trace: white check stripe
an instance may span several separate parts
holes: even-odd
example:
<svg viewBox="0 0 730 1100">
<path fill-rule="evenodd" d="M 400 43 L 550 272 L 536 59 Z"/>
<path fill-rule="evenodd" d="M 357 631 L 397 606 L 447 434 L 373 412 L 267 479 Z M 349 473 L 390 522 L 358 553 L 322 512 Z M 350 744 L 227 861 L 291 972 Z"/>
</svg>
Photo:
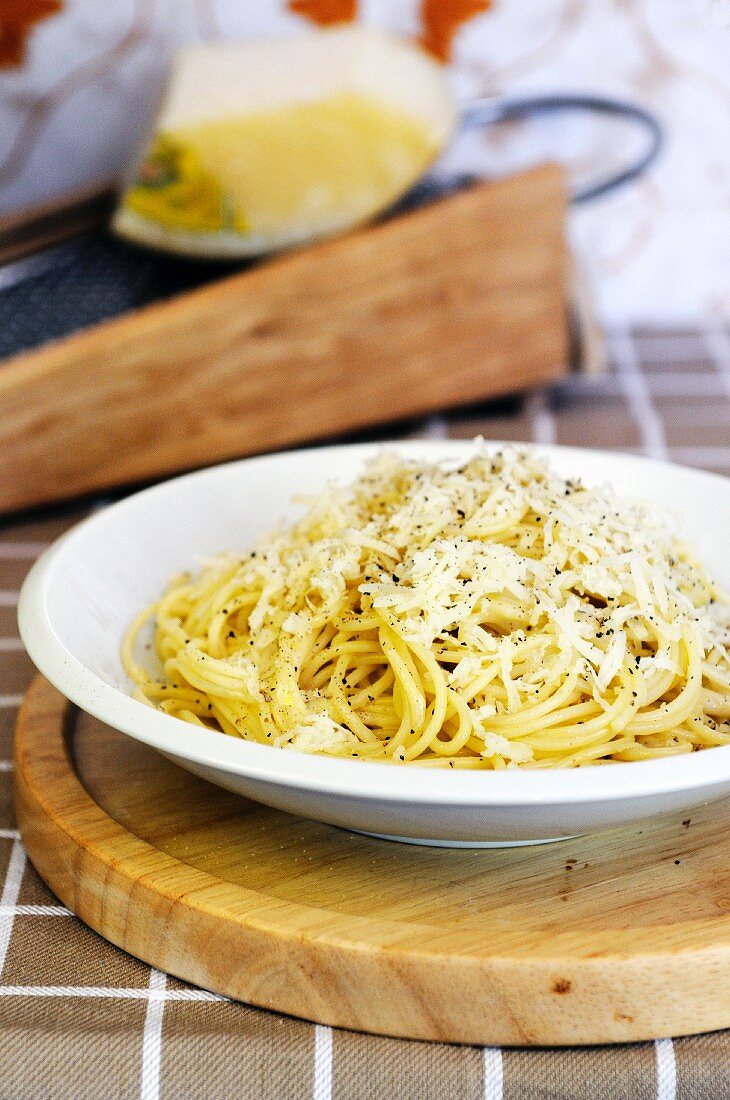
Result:
<svg viewBox="0 0 730 1100">
<path fill-rule="evenodd" d="M 502 1052 L 499 1047 L 484 1047 L 483 1052 L 483 1100 L 503 1100 L 503 1061 Z"/>
<path fill-rule="evenodd" d="M 530 419 L 533 441 L 539 445 L 550 445 L 555 443 L 556 439 L 555 423 L 554 418 L 549 408 L 545 391 L 541 389 L 531 392 L 525 402 L 525 411 Z"/>
<path fill-rule="evenodd" d="M 2 893 L 0 897 L 0 909 L 7 909 L 11 911 L 0 915 L 0 976 L 2 973 L 11 937 L 15 918 L 14 908 L 17 904 L 27 860 L 24 848 L 20 840 L 16 839 L 13 844 Z"/>
<path fill-rule="evenodd" d="M 179 990 L 152 990 L 148 987 L 120 987 L 26 986 L 0 986 L 0 997 L 68 998 L 139 1000 L 154 1000 L 184 1002 L 207 1001 L 224 1002 L 230 999 L 201 989 Z"/>
<path fill-rule="evenodd" d="M 0 760 L 0 773 L 5 772 L 9 772 L 13 770 L 13 762 L 10 760 Z"/>
<path fill-rule="evenodd" d="M 658 459 L 667 459 L 668 453 L 663 424 L 652 403 L 648 386 L 640 368 L 636 353 L 636 349 L 628 333 L 618 331 L 611 337 L 610 345 L 619 378 L 628 402 L 631 413 L 641 432 L 643 452 L 650 457 Z"/>
<path fill-rule="evenodd" d="M 312 1100 L 331 1100 L 332 1089 L 333 1036 L 331 1027 L 323 1025 L 315 1025 L 314 1074 Z"/>
<path fill-rule="evenodd" d="M 0 542 L 0 560 L 32 560 L 36 558 L 51 545 L 47 542 Z"/>
<path fill-rule="evenodd" d="M 159 1100 L 162 1047 L 162 1029 L 164 1006 L 164 999 L 149 999 L 144 1026 L 143 1039 L 140 1100 Z M 166 975 L 153 967 L 150 972 L 149 987 L 150 992 L 164 992 L 166 988 Z"/>
<path fill-rule="evenodd" d="M 63 906 L 43 905 L 29 905 L 0 905 L 0 918 L 6 915 L 11 916 L 74 916 L 71 910 Z"/>
<path fill-rule="evenodd" d="M 0 694 L 0 708 L 4 708 L 6 709 L 19 707 L 23 700 L 23 694 Z"/>
<path fill-rule="evenodd" d="M 439 415 L 435 415 L 428 418 L 423 427 L 420 436 L 426 439 L 444 439 L 448 438 L 448 423 L 445 417 Z"/>
<path fill-rule="evenodd" d="M 17 607 L 19 596 L 19 592 L 15 590 L 0 589 L 0 607 Z"/>
<path fill-rule="evenodd" d="M 720 377 L 724 393 L 730 398 L 730 337 L 724 326 L 719 325 L 706 330 L 704 334 L 706 344 L 709 350 Z"/>
<path fill-rule="evenodd" d="M 0 829 L 0 839 L 14 839 L 12 840 L 20 839 L 20 832 L 16 829 L 4 829 Z"/>
<path fill-rule="evenodd" d="M 673 1041 L 669 1039 L 655 1040 L 656 1071 L 657 1083 L 656 1100 L 676 1100 L 677 1092 L 676 1062 Z"/>
<path fill-rule="evenodd" d="M 22 641 L 19 637 L 0 637 L 0 653 L 7 652 L 25 652 L 25 648 Z"/>
</svg>

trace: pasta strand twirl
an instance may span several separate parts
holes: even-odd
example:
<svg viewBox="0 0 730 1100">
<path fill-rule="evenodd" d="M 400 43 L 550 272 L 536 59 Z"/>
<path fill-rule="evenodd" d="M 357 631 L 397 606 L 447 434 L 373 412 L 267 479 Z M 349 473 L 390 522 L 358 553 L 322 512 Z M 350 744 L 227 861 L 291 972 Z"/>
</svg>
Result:
<svg viewBox="0 0 730 1100">
<path fill-rule="evenodd" d="M 265 536 L 241 559 L 228 556 L 205 566 L 197 577 L 177 577 L 159 601 L 136 617 L 123 644 L 123 661 L 140 699 L 188 722 L 265 744 L 333 755 L 433 767 L 480 768 L 582 766 L 648 759 L 730 743 L 730 640 L 727 607 L 715 585 L 675 536 L 669 520 L 641 504 L 617 498 L 609 487 L 590 488 L 558 476 L 531 452 L 482 450 L 462 465 L 427 465 L 383 453 L 350 488 L 331 488 L 310 502 L 305 515 L 287 529 Z M 140 657 L 139 636 L 152 618 L 158 675 Z"/>
</svg>

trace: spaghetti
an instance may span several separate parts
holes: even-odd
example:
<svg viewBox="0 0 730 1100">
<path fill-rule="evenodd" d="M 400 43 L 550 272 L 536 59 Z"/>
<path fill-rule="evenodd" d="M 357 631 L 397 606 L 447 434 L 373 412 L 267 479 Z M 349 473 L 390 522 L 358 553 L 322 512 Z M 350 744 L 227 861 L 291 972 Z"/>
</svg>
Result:
<svg viewBox="0 0 730 1100">
<path fill-rule="evenodd" d="M 196 576 L 183 575 L 130 626 L 122 657 L 140 699 L 185 721 L 263 744 L 375 761 L 467 769 L 539 768 L 644 760 L 730 743 L 730 639 L 727 611 L 714 584 L 677 539 L 666 521 L 641 504 L 618 499 L 608 487 L 590 488 L 558 476 L 532 453 L 483 451 L 459 466 L 427 465 L 384 453 L 348 488 L 331 488 L 310 502 L 305 515 L 287 529 L 263 537 L 246 556 L 217 558 Z M 151 619 L 161 675 L 152 675 L 135 656 L 139 633 Z"/>
</svg>

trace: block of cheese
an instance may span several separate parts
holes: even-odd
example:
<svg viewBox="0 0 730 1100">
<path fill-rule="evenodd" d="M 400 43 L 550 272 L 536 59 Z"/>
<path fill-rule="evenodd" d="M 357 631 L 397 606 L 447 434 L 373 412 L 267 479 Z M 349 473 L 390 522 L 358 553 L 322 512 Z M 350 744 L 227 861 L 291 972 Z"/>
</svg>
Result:
<svg viewBox="0 0 730 1100">
<path fill-rule="evenodd" d="M 417 46 L 364 27 L 342 27 L 279 40 L 189 46 L 177 54 L 155 128 L 112 222 L 116 232 L 137 242 L 182 254 L 204 257 L 237 257 L 265 253 L 331 234 L 366 220 L 396 201 L 424 172 L 451 136 L 457 112 L 444 69 Z"/>
</svg>

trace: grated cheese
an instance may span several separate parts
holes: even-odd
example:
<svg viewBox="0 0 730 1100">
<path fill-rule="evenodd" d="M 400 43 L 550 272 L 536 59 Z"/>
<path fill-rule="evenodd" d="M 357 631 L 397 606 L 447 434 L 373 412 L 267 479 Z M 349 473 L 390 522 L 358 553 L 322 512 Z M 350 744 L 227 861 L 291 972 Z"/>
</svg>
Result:
<svg viewBox="0 0 730 1100">
<path fill-rule="evenodd" d="M 605 759 L 643 759 L 730 741 L 730 614 L 722 595 L 678 538 L 673 517 L 648 504 L 618 498 L 609 485 L 591 487 L 559 477 L 533 452 L 508 449 L 493 454 L 484 447 L 466 463 L 429 465 L 382 453 L 351 486 L 326 488 L 292 527 L 263 537 L 250 555 L 208 565 L 198 580 L 179 579 L 159 604 L 157 648 L 169 679 L 208 693 L 209 706 L 198 705 L 182 687 L 178 702 L 170 685 L 144 681 L 144 697 L 203 725 L 215 720 L 225 732 L 303 751 L 453 766 L 513 767 L 595 763 Z"/>
</svg>

